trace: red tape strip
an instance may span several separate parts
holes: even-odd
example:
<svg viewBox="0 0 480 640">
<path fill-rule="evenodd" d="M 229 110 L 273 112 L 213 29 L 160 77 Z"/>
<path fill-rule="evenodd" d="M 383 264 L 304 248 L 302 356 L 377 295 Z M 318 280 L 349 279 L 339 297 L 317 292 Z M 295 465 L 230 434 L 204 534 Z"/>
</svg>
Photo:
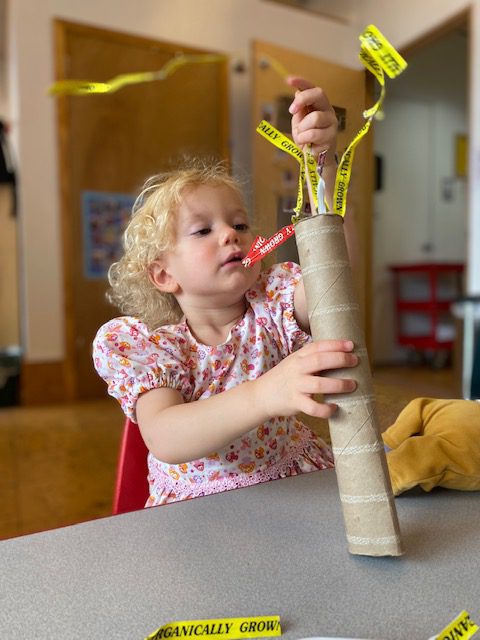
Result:
<svg viewBox="0 0 480 640">
<path fill-rule="evenodd" d="M 261 236 L 257 236 L 249 250 L 246 257 L 242 260 L 242 264 L 246 267 L 250 267 L 257 262 L 273 251 L 295 233 L 293 224 L 285 226 L 268 239 Z"/>
</svg>

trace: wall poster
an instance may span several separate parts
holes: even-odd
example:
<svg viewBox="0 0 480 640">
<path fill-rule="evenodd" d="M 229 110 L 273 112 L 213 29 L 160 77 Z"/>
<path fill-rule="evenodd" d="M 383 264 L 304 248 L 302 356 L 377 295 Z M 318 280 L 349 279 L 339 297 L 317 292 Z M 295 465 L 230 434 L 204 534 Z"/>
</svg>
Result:
<svg viewBox="0 0 480 640">
<path fill-rule="evenodd" d="M 123 233 L 129 221 L 135 197 L 129 194 L 92 191 L 82 191 L 82 200 L 84 273 L 86 279 L 106 279 L 110 265 L 122 256 L 122 241 Z"/>
</svg>

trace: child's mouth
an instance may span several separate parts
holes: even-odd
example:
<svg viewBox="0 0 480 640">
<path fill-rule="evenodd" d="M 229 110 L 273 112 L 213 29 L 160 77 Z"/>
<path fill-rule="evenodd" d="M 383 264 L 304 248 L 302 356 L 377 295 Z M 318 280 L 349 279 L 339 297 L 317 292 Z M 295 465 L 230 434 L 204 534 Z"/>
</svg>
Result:
<svg viewBox="0 0 480 640">
<path fill-rule="evenodd" d="M 241 262 L 243 258 L 243 254 L 239 252 L 237 253 L 233 254 L 221 265 L 225 266 L 229 264 L 241 263 Z"/>
</svg>

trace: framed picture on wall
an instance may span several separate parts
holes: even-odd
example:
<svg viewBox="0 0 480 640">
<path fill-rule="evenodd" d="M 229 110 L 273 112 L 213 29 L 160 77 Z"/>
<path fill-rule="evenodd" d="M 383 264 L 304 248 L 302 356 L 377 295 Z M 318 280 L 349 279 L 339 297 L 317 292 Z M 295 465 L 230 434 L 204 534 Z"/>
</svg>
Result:
<svg viewBox="0 0 480 640">
<path fill-rule="evenodd" d="M 106 279 L 110 265 L 121 257 L 122 251 L 122 236 L 130 218 L 131 212 L 135 197 L 129 194 L 91 191 L 83 191 L 82 197 L 83 237 L 84 274 L 87 279 Z"/>
</svg>

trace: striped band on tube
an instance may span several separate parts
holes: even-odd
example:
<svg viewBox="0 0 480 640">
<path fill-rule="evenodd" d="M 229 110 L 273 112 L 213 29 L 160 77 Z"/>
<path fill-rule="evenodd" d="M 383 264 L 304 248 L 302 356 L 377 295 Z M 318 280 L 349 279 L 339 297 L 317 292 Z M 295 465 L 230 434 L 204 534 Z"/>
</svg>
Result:
<svg viewBox="0 0 480 640">
<path fill-rule="evenodd" d="M 374 494 L 365 496 L 357 495 L 340 494 L 340 498 L 343 503 L 350 504 L 368 504 L 388 501 L 394 496 L 390 493 L 383 493 L 379 494 Z"/>
<path fill-rule="evenodd" d="M 363 537 L 347 535 L 347 539 L 349 543 L 359 545 L 382 545 L 399 544 L 400 540 L 399 536 L 395 535 L 382 537 Z"/>
<path fill-rule="evenodd" d="M 383 444 L 379 442 L 374 442 L 376 443 L 355 446 L 337 447 L 333 447 L 332 450 L 335 456 L 346 455 L 355 455 L 362 454 L 375 453 L 383 449 Z"/>
</svg>

